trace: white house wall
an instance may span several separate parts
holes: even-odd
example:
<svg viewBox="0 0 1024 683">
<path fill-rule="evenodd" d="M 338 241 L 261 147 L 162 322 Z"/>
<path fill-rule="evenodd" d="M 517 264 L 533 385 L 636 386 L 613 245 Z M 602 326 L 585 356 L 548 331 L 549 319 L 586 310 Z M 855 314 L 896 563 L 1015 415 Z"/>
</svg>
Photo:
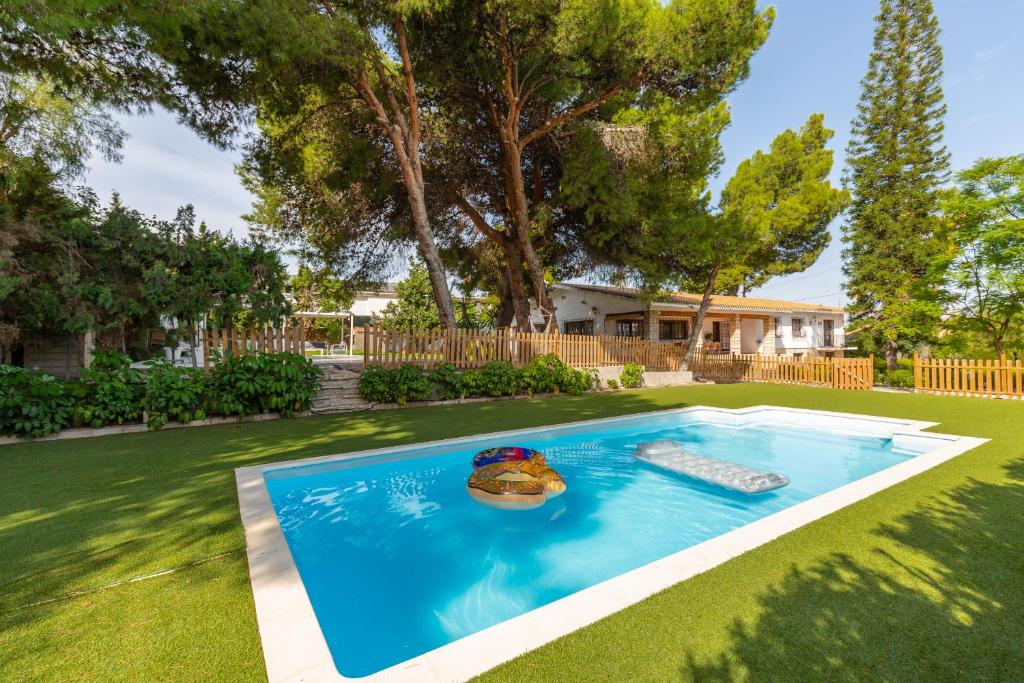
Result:
<svg viewBox="0 0 1024 683">
<path fill-rule="evenodd" d="M 763 321 L 759 319 L 741 319 L 741 353 L 758 353 L 763 351 Z"/>
<path fill-rule="evenodd" d="M 829 319 L 833 321 L 834 327 L 834 334 L 833 347 L 842 347 L 845 343 L 845 333 L 843 315 L 836 314 L 808 312 L 799 314 L 781 314 L 776 316 L 779 320 L 775 341 L 777 353 L 804 353 L 824 346 L 824 320 Z M 792 330 L 792 318 L 801 318 L 802 322 L 803 337 L 794 337 Z"/>
<path fill-rule="evenodd" d="M 605 315 L 627 313 L 643 310 L 644 306 L 637 300 L 606 293 L 555 286 L 552 293 L 560 328 L 564 333 L 564 326 L 566 322 L 590 319 L 594 320 L 594 335 L 615 335 L 614 325 L 606 325 Z M 775 336 L 775 353 L 782 354 L 806 353 L 823 347 L 824 320 L 831 319 L 834 324 L 834 347 L 844 347 L 844 319 L 842 313 L 809 312 L 772 314 L 761 311 L 748 311 L 746 315 L 770 316 L 778 319 L 781 333 Z M 733 352 L 751 353 L 765 352 L 763 319 L 741 319 L 741 349 L 729 349 Z M 711 312 L 717 317 L 705 319 L 701 337 L 711 333 L 713 322 L 727 317 L 731 332 L 735 311 L 717 311 L 713 308 Z M 802 319 L 803 337 L 794 337 L 791 328 L 793 317 Z M 664 307 L 663 311 L 679 311 L 674 307 Z"/>
<path fill-rule="evenodd" d="M 379 316 L 383 311 L 389 302 L 397 301 L 397 294 L 391 293 L 380 293 L 362 294 L 356 296 L 350 309 L 351 313 L 355 316 Z"/>
<path fill-rule="evenodd" d="M 623 297 L 597 292 L 572 289 L 555 288 L 552 297 L 560 330 L 564 332 L 564 322 L 592 319 L 594 323 L 594 335 L 615 334 L 614 325 L 606 329 L 605 315 L 609 314 L 626 313 L 640 310 L 644 307 L 635 300 Z"/>
</svg>

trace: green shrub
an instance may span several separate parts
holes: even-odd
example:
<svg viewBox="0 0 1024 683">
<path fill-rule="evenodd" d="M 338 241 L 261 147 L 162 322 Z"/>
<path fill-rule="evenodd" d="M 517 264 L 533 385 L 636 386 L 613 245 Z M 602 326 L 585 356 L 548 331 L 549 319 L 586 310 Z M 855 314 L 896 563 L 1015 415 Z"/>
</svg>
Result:
<svg viewBox="0 0 1024 683">
<path fill-rule="evenodd" d="M 91 367 L 82 371 L 81 380 L 75 392 L 74 422 L 96 428 L 108 425 L 138 422 L 142 416 L 145 387 L 142 373 L 130 367 L 131 359 L 123 354 L 108 351 L 95 354 Z"/>
<path fill-rule="evenodd" d="M 496 361 L 489 362 L 473 373 L 473 378 L 471 384 L 467 376 L 467 384 L 472 386 L 473 394 L 496 397 L 515 395 L 519 389 L 520 374 L 510 361 Z"/>
<path fill-rule="evenodd" d="M 421 368 L 412 364 L 405 364 L 389 372 L 395 400 L 400 406 L 409 401 L 426 401 L 432 397 L 434 389 L 434 382 L 430 374 L 425 374 Z"/>
<path fill-rule="evenodd" d="M 609 378 L 606 382 L 607 388 L 614 390 L 618 389 L 619 385 L 619 381 L 613 378 Z"/>
<path fill-rule="evenodd" d="M 556 354 L 552 353 L 533 357 L 527 365 L 520 370 L 519 388 L 529 394 L 559 392 L 563 373 L 566 366 Z"/>
<path fill-rule="evenodd" d="M 576 395 L 593 388 L 596 382 L 596 371 L 577 370 L 566 364 L 554 353 L 534 357 L 530 363 L 519 371 L 519 389 L 529 394 L 541 393 L 562 392 Z"/>
<path fill-rule="evenodd" d="M 360 376 L 358 387 L 360 395 L 363 399 L 371 402 L 384 403 L 395 402 L 394 389 L 390 372 L 379 365 L 372 365 L 364 369 Z"/>
<path fill-rule="evenodd" d="M 28 371 L 21 368 L 0 365 L 0 434 L 18 436 L 40 437 L 60 430 L 70 425 L 73 411 L 73 398 L 68 389 L 67 383 L 48 374 Z"/>
<path fill-rule="evenodd" d="M 573 395 L 579 395 L 594 388 L 598 381 L 597 376 L 597 371 L 592 369 L 586 370 L 575 369 L 569 366 L 563 364 L 558 380 L 559 384 L 559 389 L 563 392 Z"/>
<path fill-rule="evenodd" d="M 480 370 L 474 369 L 471 369 L 460 372 L 464 397 L 477 397 L 483 395 L 480 388 L 482 383 Z"/>
<path fill-rule="evenodd" d="M 629 363 L 624 366 L 623 371 L 620 376 L 621 385 L 625 388 L 638 388 L 642 386 L 643 382 L 643 376 L 644 368 L 641 364 Z"/>
<path fill-rule="evenodd" d="M 454 365 L 448 363 L 437 365 L 429 375 L 430 379 L 436 387 L 440 400 L 451 400 L 461 398 L 464 394 L 464 376 L 455 369 Z"/>
<path fill-rule="evenodd" d="M 164 360 L 150 362 L 145 381 L 144 405 L 147 417 L 147 426 L 153 430 L 158 430 L 169 421 L 186 422 L 205 419 L 207 411 L 203 408 L 208 379 L 202 370 L 177 366 Z"/>
<path fill-rule="evenodd" d="M 292 352 L 232 355 L 213 367 L 208 382 L 210 396 L 216 407 L 225 415 L 252 415 L 265 412 L 275 411 L 285 418 L 308 408 L 316 394 L 321 371 L 308 359 Z"/>
<path fill-rule="evenodd" d="M 899 368 L 900 369 L 891 370 L 883 374 L 881 378 L 881 383 L 888 386 L 898 388 L 914 388 L 915 385 L 913 369 Z"/>
</svg>

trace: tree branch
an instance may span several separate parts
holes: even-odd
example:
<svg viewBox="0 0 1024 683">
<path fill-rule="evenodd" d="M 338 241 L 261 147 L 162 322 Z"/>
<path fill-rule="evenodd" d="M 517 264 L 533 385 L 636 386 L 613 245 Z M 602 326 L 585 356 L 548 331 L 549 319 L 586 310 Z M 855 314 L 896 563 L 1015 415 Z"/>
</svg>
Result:
<svg viewBox="0 0 1024 683">
<path fill-rule="evenodd" d="M 554 128 L 585 114 L 601 105 L 614 95 L 621 91 L 623 85 L 619 84 L 610 88 L 591 100 L 583 104 L 546 121 L 543 125 L 533 131 L 519 142 L 520 151 L 524 150 L 528 145 L 545 135 Z"/>
<path fill-rule="evenodd" d="M 412 63 L 408 47 L 404 23 L 396 14 L 395 27 L 398 40 L 399 53 L 402 61 L 402 65 L 406 88 L 406 96 L 409 109 L 410 131 L 411 135 L 410 146 L 414 149 L 418 149 L 420 138 L 420 125 L 418 111 L 418 100 L 415 89 L 415 81 L 412 68 Z M 414 158 L 418 159 L 420 155 L 416 154 Z"/>
<path fill-rule="evenodd" d="M 456 192 L 454 196 L 455 203 L 471 222 L 476 230 L 486 237 L 499 243 L 503 243 L 510 238 L 509 236 L 491 227 L 481 213 L 460 193 Z"/>
</svg>

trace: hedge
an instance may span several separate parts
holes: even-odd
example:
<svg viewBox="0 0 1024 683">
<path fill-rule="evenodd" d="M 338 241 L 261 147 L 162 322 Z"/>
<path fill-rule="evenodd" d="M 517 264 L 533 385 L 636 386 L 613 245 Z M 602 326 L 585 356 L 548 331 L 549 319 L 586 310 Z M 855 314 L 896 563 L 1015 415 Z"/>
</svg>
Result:
<svg viewBox="0 0 1024 683">
<path fill-rule="evenodd" d="M 251 415 L 275 410 L 285 417 L 308 409 L 316 393 L 321 372 L 307 359 L 292 353 L 261 353 L 230 357 L 215 365 L 210 372 L 174 365 L 165 361 L 152 361 L 146 370 L 132 368 L 129 357 L 118 353 L 97 353 L 89 369 L 83 370 L 81 379 L 61 380 L 48 374 L 0 364 L 0 435 L 39 437 L 70 427 L 101 427 L 110 425 L 140 423 L 144 415 L 150 429 L 158 429 L 171 420 L 185 422 L 202 419 L 212 415 Z"/>
</svg>

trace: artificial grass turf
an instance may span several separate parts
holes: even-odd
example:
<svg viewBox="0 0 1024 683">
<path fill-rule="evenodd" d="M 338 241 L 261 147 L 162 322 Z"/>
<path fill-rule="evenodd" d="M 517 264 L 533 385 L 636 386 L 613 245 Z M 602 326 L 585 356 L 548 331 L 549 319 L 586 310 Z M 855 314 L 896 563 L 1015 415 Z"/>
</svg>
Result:
<svg viewBox="0 0 1024 683">
<path fill-rule="evenodd" d="M 1024 652 L 1024 403 L 763 385 L 732 385 L 665 389 L 365 413 L 0 447 L 0 680 L 264 680 L 232 470 L 243 465 L 694 404 L 729 407 L 768 404 L 865 413 L 941 422 L 936 431 L 991 438 L 990 443 L 485 674 L 486 681 L 707 680 L 1022 680 Z M 69 593 L 184 565 L 178 572 L 67 599 Z"/>
</svg>

